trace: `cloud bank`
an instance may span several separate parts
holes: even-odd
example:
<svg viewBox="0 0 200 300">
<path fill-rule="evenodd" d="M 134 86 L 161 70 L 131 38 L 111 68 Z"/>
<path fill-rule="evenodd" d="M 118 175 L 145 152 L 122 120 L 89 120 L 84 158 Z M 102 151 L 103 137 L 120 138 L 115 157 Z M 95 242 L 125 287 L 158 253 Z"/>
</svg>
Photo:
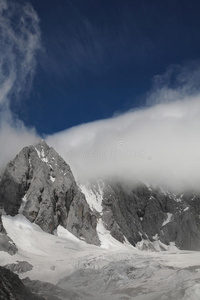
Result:
<svg viewBox="0 0 200 300">
<path fill-rule="evenodd" d="M 25 128 L 22 122 L 18 120 L 16 116 L 13 116 L 10 107 L 13 101 L 19 101 L 23 95 L 24 98 L 30 90 L 35 73 L 36 63 L 36 54 L 39 49 L 41 44 L 40 39 L 39 19 L 36 13 L 27 1 L 24 6 L 19 2 L 8 0 L 1 0 L 0 7 L 0 146 L 0 167 L 4 166 L 22 147 L 38 139 L 34 130 Z"/>
<path fill-rule="evenodd" d="M 78 180 L 92 180 L 98 178 L 119 178 L 131 183 L 142 181 L 153 185 L 157 185 L 177 190 L 188 188 L 200 190 L 200 141 L 199 137 L 200 129 L 200 94 L 198 90 L 199 70 L 197 66 L 191 72 L 191 64 L 187 64 L 189 65 L 179 69 L 174 78 L 169 76 L 169 71 L 159 78 L 159 86 L 154 85 L 151 92 L 148 96 L 147 103 L 151 105 L 110 119 L 84 124 L 56 134 L 47 138 L 47 142 L 55 148 L 64 158 L 70 165 Z M 182 78 L 181 83 L 178 81 Z"/>
<path fill-rule="evenodd" d="M 121 179 L 127 182 L 134 183 L 140 181 L 178 190 L 190 188 L 200 190 L 200 142 L 199 138 L 200 126 L 200 62 L 191 62 L 180 66 L 173 66 L 168 68 L 165 74 L 154 76 L 152 90 L 148 93 L 145 107 L 108 119 L 81 125 L 47 137 L 47 143 L 54 147 L 69 164 L 76 177 L 79 181 L 94 180 L 98 178 L 109 179 Z M 39 22 L 38 16 L 29 3 L 23 6 L 15 1 L 2 0 L 0 4 L 0 38 L 1 42 L 0 53 L 0 169 L 25 146 L 35 143 L 39 138 L 34 130 L 26 128 L 22 122 L 12 115 L 10 107 L 12 101 L 18 100 L 30 90 L 36 67 L 36 55 L 41 44 Z"/>
</svg>

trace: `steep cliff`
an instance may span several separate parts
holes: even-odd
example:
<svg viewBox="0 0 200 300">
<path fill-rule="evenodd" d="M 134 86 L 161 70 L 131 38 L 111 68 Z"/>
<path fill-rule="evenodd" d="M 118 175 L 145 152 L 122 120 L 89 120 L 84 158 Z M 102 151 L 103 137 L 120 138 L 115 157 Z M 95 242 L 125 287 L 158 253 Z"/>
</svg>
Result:
<svg viewBox="0 0 200 300">
<path fill-rule="evenodd" d="M 61 225 L 66 228 L 76 236 L 83 239 L 88 243 L 99 244 L 99 240 L 96 231 L 96 226 L 97 222 L 95 214 L 91 211 L 85 199 L 85 197 L 81 192 L 76 183 L 70 168 L 67 164 L 58 154 L 54 149 L 50 147 L 43 141 L 36 145 L 24 148 L 16 157 L 15 159 L 8 164 L 2 175 L 0 182 L 0 206 L 8 214 L 12 216 L 21 213 L 25 215 L 28 220 L 37 224 L 45 231 L 49 233 L 53 233 L 57 226 Z"/>
<path fill-rule="evenodd" d="M 200 196 L 193 193 L 185 193 L 178 195 L 158 189 L 147 187 L 144 183 L 130 189 L 130 185 L 127 189 L 125 185 L 119 183 L 109 183 L 104 186 L 103 199 L 102 203 L 103 209 L 102 218 L 106 227 L 117 240 L 122 241 L 125 236 L 131 244 L 135 245 L 142 240 L 148 240 L 152 242 L 160 240 L 163 244 L 169 245 L 171 243 L 175 244 L 178 248 L 188 250 L 200 250 Z"/>
<path fill-rule="evenodd" d="M 144 184 L 133 185 L 119 181 L 103 181 L 101 188 L 97 181 L 86 186 L 79 187 L 76 182 L 69 166 L 58 154 L 43 141 L 36 145 L 24 148 L 7 166 L 0 179 L 0 208 L 12 216 L 21 213 L 29 220 L 40 226 L 45 231 L 52 234 L 60 224 L 76 236 L 88 243 L 100 245 L 98 226 L 100 221 L 113 237 L 123 243 L 126 239 L 133 245 L 144 249 L 147 241 L 154 248 L 153 244 L 158 242 L 161 249 L 165 249 L 165 245 L 174 245 L 180 249 L 191 250 L 200 250 L 200 196 L 192 192 L 185 192 L 179 195 L 157 188 L 149 187 Z M 8 238 L 0 221 L 1 239 L 0 248 Z"/>
<path fill-rule="evenodd" d="M 18 250 L 16 246 L 7 234 L 2 222 L 2 214 L 0 210 L 0 251 L 2 251 L 6 252 L 11 255 L 14 255 Z"/>
</svg>

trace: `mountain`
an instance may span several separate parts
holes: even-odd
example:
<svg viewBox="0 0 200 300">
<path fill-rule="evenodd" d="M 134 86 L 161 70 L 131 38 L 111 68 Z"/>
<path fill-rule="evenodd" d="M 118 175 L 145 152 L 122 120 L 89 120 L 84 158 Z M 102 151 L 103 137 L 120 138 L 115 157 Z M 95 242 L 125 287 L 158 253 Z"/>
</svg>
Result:
<svg viewBox="0 0 200 300">
<path fill-rule="evenodd" d="M 22 282 L 17 275 L 13 273 L 9 270 L 0 266 L 0 299 L 3 300 L 28 300 L 26 299 L 33 300 L 46 300 L 42 297 L 37 296 L 30 292 L 30 291 Z"/>
<path fill-rule="evenodd" d="M 200 298 L 200 269 L 199 265 L 200 251 L 200 194 L 191 191 L 183 192 L 179 194 L 164 190 L 159 187 L 152 187 L 142 183 L 136 185 L 118 180 L 101 180 L 85 183 L 77 183 L 68 164 L 61 158 L 57 152 L 43 141 L 37 144 L 24 148 L 7 166 L 0 176 L 0 267 L 0 299 L 17 299 L 82 300 L 128 300 L 132 299 L 139 300 L 196 300 Z"/>
<path fill-rule="evenodd" d="M 158 188 L 149 187 L 141 183 L 137 186 L 117 181 L 99 181 L 78 186 L 68 164 L 59 156 L 57 152 L 43 141 L 36 145 L 24 148 L 7 166 L 0 179 L 0 207 L 8 214 L 12 216 L 21 213 L 30 221 L 40 226 L 42 230 L 52 234 L 60 224 L 73 234 L 91 244 L 100 245 L 98 233 L 100 226 L 108 230 L 113 237 L 122 243 L 127 241 L 132 245 L 142 248 L 149 247 L 155 250 L 157 248 L 165 250 L 167 246 L 172 245 L 184 250 L 200 250 L 200 195 L 190 192 L 176 195 Z"/>
<path fill-rule="evenodd" d="M 104 225 L 114 238 L 121 242 L 127 241 L 134 246 L 149 247 L 159 246 L 160 249 L 165 250 L 168 245 L 174 245 L 180 249 L 185 250 L 200 250 L 200 195 L 191 192 L 183 193 L 178 195 L 168 192 L 166 192 L 159 188 L 148 187 L 143 184 L 134 187 L 120 182 L 104 182 L 99 185 L 89 186 L 87 188 L 83 187 L 83 191 L 87 195 L 93 195 L 94 200 L 96 194 L 96 203 L 98 200 L 98 193 L 102 194 L 101 206 L 101 217 Z M 99 187 L 101 190 L 99 193 Z"/>
<path fill-rule="evenodd" d="M 103 236 L 99 234 L 102 246 L 95 246 L 87 243 L 77 238 L 71 234 L 59 224 L 56 236 L 45 232 L 37 225 L 27 220 L 24 216 L 19 214 L 13 217 L 6 215 L 2 215 L 2 220 L 8 235 L 12 238 L 18 249 L 17 253 L 13 256 L 9 255 L 5 252 L 0 252 L 0 265 L 9 268 L 17 273 L 25 286 L 35 294 L 48 300 L 142 300 L 198 300 L 200 295 L 200 269 L 199 265 L 200 257 L 200 252 L 184 251 L 175 249 L 161 252 L 141 251 L 128 244 L 119 242 L 110 236 L 109 232 L 105 230 Z M 12 289 L 14 281 L 10 278 L 9 282 Z M 26 260 L 28 264 L 26 270 L 23 262 Z"/>
<path fill-rule="evenodd" d="M 81 192 L 76 183 L 70 168 L 64 160 L 58 155 L 54 149 L 50 147 L 43 141 L 36 145 L 24 148 L 7 166 L 1 177 L 0 184 L 0 207 L 8 214 L 12 216 L 21 213 L 29 220 L 37 224 L 45 231 L 52 234 L 59 224 L 66 228 L 76 236 L 82 238 L 87 242 L 99 245 L 99 240 L 96 232 L 97 218 L 95 214 L 90 209 L 86 201 L 84 196 Z"/>
</svg>

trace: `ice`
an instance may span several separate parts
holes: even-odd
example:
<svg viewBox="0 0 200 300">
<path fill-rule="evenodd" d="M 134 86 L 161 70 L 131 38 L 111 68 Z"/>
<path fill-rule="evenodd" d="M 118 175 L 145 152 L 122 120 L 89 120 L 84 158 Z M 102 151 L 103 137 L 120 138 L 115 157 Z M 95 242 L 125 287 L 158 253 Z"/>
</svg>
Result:
<svg viewBox="0 0 200 300">
<path fill-rule="evenodd" d="M 169 246 L 166 245 L 162 243 L 157 236 L 152 237 L 156 240 L 152 242 L 148 240 L 145 240 L 143 239 L 136 244 L 136 248 L 142 251 L 151 252 L 155 252 L 166 251 L 172 249 L 175 251 L 176 248 L 169 245 Z"/>
<path fill-rule="evenodd" d="M 22 202 L 18 212 L 20 213 L 18 214 L 22 214 L 27 201 L 27 196 L 26 193 L 22 199 Z"/>
<path fill-rule="evenodd" d="M 109 231 L 105 228 L 102 220 L 100 219 L 99 218 L 97 225 L 97 232 L 99 239 L 101 243 L 101 247 L 105 249 L 124 249 L 124 251 L 126 246 L 129 250 L 130 249 L 134 247 L 132 246 L 126 241 L 126 243 L 124 244 L 121 243 L 112 237 Z"/>
<path fill-rule="evenodd" d="M 28 221 L 24 216 L 20 214 L 14 217 L 8 216 L 2 216 L 2 220 L 8 234 L 14 242 L 19 250 L 16 255 L 11 257 L 6 253 L 0 251 L 0 264 L 3 265 L 16 261 L 25 260 L 34 266 L 33 270 L 27 273 L 30 278 L 55 283 L 62 277 L 70 272 L 75 266 L 80 257 L 82 258 L 90 253 L 100 252 L 100 248 L 96 246 L 86 244 L 84 241 L 81 241 L 74 236 L 65 229 L 59 226 L 57 230 L 57 236 L 46 233 L 37 225 Z M 51 265 L 55 266 L 55 272 L 50 271 Z M 23 274 L 19 276 L 23 277 Z"/>
<path fill-rule="evenodd" d="M 57 231 L 56 232 L 58 237 L 69 240 L 73 241 L 77 243 L 81 243 L 82 241 L 80 240 L 71 233 L 66 229 L 62 226 L 60 224 L 57 228 Z"/>
<path fill-rule="evenodd" d="M 188 288 L 185 292 L 185 296 L 184 294 L 183 300 L 189 300 L 187 299 L 195 300 L 199 300 L 200 298 L 200 284 L 198 283 L 194 284 L 192 287 Z"/>
<path fill-rule="evenodd" d="M 36 147 L 35 149 L 37 153 L 39 158 L 44 162 L 48 163 L 48 159 L 45 155 L 44 149 L 42 147 L 42 151 L 39 151 Z"/>
<path fill-rule="evenodd" d="M 179 251 L 172 242 L 168 247 L 167 251 L 159 252 L 151 252 L 141 251 L 127 244 L 123 244 L 115 240 L 105 228 L 101 218 L 98 222 L 97 229 L 101 243 L 101 247 L 89 245 L 74 236 L 62 226 L 58 226 L 55 236 L 44 232 L 35 224 L 29 222 L 24 216 L 20 214 L 14 217 L 3 215 L 2 218 L 3 224 L 8 234 L 17 246 L 18 251 L 14 256 L 2 251 L 0 253 L 0 265 L 22 261 L 26 261 L 33 265 L 33 270 L 18 275 L 22 278 L 27 277 L 56 284 L 64 289 L 75 292 L 79 295 L 76 299 L 88 300 L 92 299 L 97 300 L 118 300 L 122 299 L 147 300 L 162 300 L 166 299 L 187 300 L 195 300 L 200 299 L 200 252 L 184 251 Z M 153 244 L 162 246 L 157 235 Z"/>
<path fill-rule="evenodd" d="M 28 159 L 30 167 L 32 167 L 31 160 L 30 158 Z"/>
<path fill-rule="evenodd" d="M 55 181 L 55 177 L 54 177 L 50 175 L 50 179 L 53 183 Z"/>
<path fill-rule="evenodd" d="M 174 200 L 178 203 L 182 202 L 182 199 L 180 198 L 176 198 L 175 196 Z"/>
<path fill-rule="evenodd" d="M 194 195 L 191 200 L 192 201 L 194 201 L 196 199 L 196 195 Z"/>
<path fill-rule="evenodd" d="M 101 213 L 103 208 L 102 207 L 103 193 L 104 183 L 100 181 L 96 184 L 98 185 L 94 188 L 93 186 L 93 188 L 88 184 L 85 185 L 81 184 L 78 186 L 80 187 L 83 194 L 85 195 L 86 199 L 87 202 L 92 210 L 94 209 L 100 213 Z"/>
<path fill-rule="evenodd" d="M 163 222 L 162 226 L 164 226 L 170 222 L 172 217 L 172 214 L 171 213 L 167 213 L 167 219 Z"/>
</svg>

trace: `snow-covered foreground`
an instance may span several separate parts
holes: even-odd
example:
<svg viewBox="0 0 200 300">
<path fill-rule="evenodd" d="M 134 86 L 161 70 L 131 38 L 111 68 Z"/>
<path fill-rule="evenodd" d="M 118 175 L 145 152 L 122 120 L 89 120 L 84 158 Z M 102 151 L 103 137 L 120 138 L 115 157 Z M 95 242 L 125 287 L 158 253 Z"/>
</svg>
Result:
<svg viewBox="0 0 200 300">
<path fill-rule="evenodd" d="M 26 261 L 33 265 L 33 270 L 20 274 L 20 278 L 26 277 L 56 284 L 63 289 L 74 292 L 73 297 L 67 299 L 123 300 L 129 299 L 146 300 L 165 300 L 167 299 L 200 300 L 200 252 L 178 251 L 154 252 L 142 252 L 135 248 L 127 244 L 122 244 L 113 239 L 108 232 L 104 231 L 102 224 L 99 224 L 99 236 L 102 243 L 102 247 L 89 245 L 73 236 L 65 229 L 59 226 L 56 235 L 51 235 L 44 232 L 36 225 L 30 223 L 23 215 L 18 215 L 14 217 L 3 216 L 3 222 L 8 234 L 18 247 L 18 253 L 12 256 L 4 252 L 0 252 L 0 265 L 15 263 L 21 261 Z"/>
</svg>

